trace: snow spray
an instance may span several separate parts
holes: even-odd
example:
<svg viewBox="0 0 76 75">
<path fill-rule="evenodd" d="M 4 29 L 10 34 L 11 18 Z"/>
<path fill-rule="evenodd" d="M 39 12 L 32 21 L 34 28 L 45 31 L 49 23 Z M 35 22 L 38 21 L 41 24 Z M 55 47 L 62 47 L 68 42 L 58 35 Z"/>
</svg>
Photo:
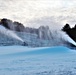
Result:
<svg viewBox="0 0 76 75">
<path fill-rule="evenodd" d="M 6 35 L 16 39 L 22 42 L 25 42 L 23 40 L 12 31 L 7 29 L 3 26 L 1 24 L 0 28 L 0 32 Z"/>
</svg>

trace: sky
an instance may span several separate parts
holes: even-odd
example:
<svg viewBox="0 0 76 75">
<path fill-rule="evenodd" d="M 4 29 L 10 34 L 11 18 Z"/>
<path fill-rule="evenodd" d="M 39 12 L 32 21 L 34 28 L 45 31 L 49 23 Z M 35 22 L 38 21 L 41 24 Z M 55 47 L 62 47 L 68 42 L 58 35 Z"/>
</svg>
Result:
<svg viewBox="0 0 76 75">
<path fill-rule="evenodd" d="M 75 20 L 76 16 L 76 9 L 75 11 L 76 5 L 76 1 L 74 0 L 0 0 L 0 18 L 6 18 L 10 19 L 14 21 L 15 20 L 20 22 L 24 24 L 25 26 L 38 27 L 41 25 L 44 25 L 46 19 L 46 25 L 49 25 L 56 24 L 58 25 L 56 26 L 61 25 L 61 26 L 67 23 L 71 24 L 73 26 L 76 22 L 76 18 Z"/>
</svg>

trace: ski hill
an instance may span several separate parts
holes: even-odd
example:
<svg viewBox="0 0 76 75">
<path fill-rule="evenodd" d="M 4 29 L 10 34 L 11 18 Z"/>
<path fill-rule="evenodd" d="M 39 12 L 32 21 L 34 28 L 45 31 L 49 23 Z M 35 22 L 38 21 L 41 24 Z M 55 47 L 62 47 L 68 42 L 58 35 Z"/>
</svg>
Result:
<svg viewBox="0 0 76 75">
<path fill-rule="evenodd" d="M 21 46 L 7 46 L 5 47 L 0 47 L 0 74 L 3 75 L 14 75 L 12 74 L 17 75 L 76 75 L 76 51 L 74 50 L 72 50 L 66 47 L 61 46 L 49 47 L 43 47 L 33 48 Z"/>
</svg>

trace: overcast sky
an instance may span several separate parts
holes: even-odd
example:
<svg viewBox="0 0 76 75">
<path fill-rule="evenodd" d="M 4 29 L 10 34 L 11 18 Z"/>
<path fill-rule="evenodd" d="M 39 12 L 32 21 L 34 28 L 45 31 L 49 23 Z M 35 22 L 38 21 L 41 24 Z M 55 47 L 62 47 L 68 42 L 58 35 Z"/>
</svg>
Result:
<svg viewBox="0 0 76 75">
<path fill-rule="evenodd" d="M 46 18 L 50 17 L 49 18 L 49 19 L 59 24 L 60 22 L 60 24 L 64 24 L 68 22 L 68 23 L 73 24 L 75 24 L 76 18 L 75 20 L 76 16 L 76 1 L 74 0 L 0 0 L 0 18 L 4 18 L 2 17 L 8 18 L 14 20 L 16 20 L 25 24 L 25 26 L 27 25 L 31 25 L 27 23 L 33 23 L 32 27 L 33 26 L 37 27 L 40 25 L 36 24 L 38 25 L 33 25 L 35 24 L 34 21 L 35 19 L 37 22 L 38 18 L 39 20 L 38 22 L 43 19 L 44 19 L 44 18 L 48 21 L 48 23 L 50 23 L 49 20 L 47 20 Z"/>
</svg>

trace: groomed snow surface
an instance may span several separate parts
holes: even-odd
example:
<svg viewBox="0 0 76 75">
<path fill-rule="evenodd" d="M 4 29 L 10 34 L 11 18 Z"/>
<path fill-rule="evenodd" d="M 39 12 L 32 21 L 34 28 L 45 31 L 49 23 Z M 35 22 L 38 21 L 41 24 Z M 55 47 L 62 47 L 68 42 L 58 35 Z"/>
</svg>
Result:
<svg viewBox="0 0 76 75">
<path fill-rule="evenodd" d="M 76 75 L 76 51 L 62 46 L 50 47 L 42 47 L 34 48 L 19 46 L 4 46 L 6 47 L 2 46 L 4 47 L 0 47 L 0 75 Z"/>
</svg>

